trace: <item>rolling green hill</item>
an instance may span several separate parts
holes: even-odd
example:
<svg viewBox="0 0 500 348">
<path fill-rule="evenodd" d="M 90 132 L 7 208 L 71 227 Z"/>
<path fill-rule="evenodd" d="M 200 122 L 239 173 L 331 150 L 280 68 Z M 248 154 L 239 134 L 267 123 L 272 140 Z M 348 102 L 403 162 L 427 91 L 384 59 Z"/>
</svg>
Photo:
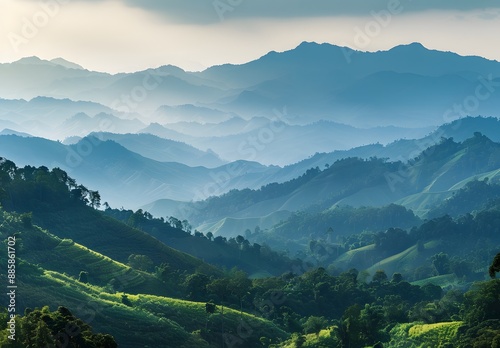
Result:
<svg viewBox="0 0 500 348">
<path fill-rule="evenodd" d="M 21 251 L 22 259 L 32 264 L 42 264 L 45 269 L 54 270 L 75 278 L 79 277 L 80 272 L 87 272 L 88 283 L 103 287 L 118 288 L 130 293 L 149 293 L 163 295 L 174 292 L 162 282 L 151 274 L 133 269 L 129 266 L 116 261 L 109 257 L 94 251 L 69 239 L 61 239 L 35 226 L 24 227 L 23 233 L 16 231 L 19 235 L 16 239 L 21 242 L 22 247 Z M 4 221 L 13 218 L 3 211 Z M 27 249 L 30 252 L 22 252 Z"/>
<path fill-rule="evenodd" d="M 0 211 L 0 231 L 2 241 L 9 236 L 16 236 L 16 279 L 19 291 L 16 311 L 21 313 L 27 308 L 43 307 L 47 305 L 52 309 L 63 306 L 92 325 L 99 332 L 108 333 L 115 337 L 120 347 L 210 347 L 207 341 L 215 344 L 222 339 L 221 329 L 223 324 L 225 336 L 233 334 L 236 339 L 243 321 L 254 333 L 244 337 L 251 344 L 259 342 L 260 337 L 285 338 L 288 334 L 270 322 L 260 318 L 228 308 L 220 311 L 210 314 L 205 311 L 205 304 L 179 300 L 161 296 L 173 291 L 168 289 L 168 285 L 149 273 L 136 270 L 68 239 L 61 239 L 31 224 L 30 214 L 18 215 Z M 87 272 L 87 280 L 77 280 L 81 271 Z M 0 259 L 3 264 L 7 263 L 6 254 L 2 253 Z M 2 279 L 7 275 L 2 271 Z M 128 247 L 134 251 L 133 244 Z"/>
<path fill-rule="evenodd" d="M 403 346 L 410 348 L 439 347 L 443 347 L 450 346 L 456 337 L 459 329 L 464 324 L 458 320 L 457 322 L 443 322 L 431 324 L 417 324 L 419 323 L 402 324 L 398 325 L 391 330 L 391 336 L 392 340 L 387 345 L 387 347 L 394 348 Z"/>
<path fill-rule="evenodd" d="M 431 241 L 424 244 L 424 249 L 420 252 L 416 245 L 409 248 L 399 253 L 383 259 L 372 264 L 367 270 L 371 274 L 375 274 L 376 271 L 380 269 L 384 270 L 388 274 L 393 274 L 397 272 L 407 274 L 426 263 L 427 259 L 434 255 L 439 248 L 439 242 Z"/>
<path fill-rule="evenodd" d="M 406 163 L 392 162 L 374 158 L 365 160 L 357 158 L 341 159 L 323 169 L 316 168 L 293 180 L 280 184 L 276 183 L 267 185 L 258 190 L 235 190 L 218 197 L 212 197 L 202 202 L 183 205 L 183 210 L 192 216 L 194 226 L 205 232 L 209 231 L 228 236 L 240 235 L 245 229 L 254 230 L 258 222 L 262 221 L 261 229 L 269 230 L 251 237 L 259 243 L 267 243 L 277 249 L 295 252 L 306 249 L 311 239 L 326 238 L 326 231 L 331 227 L 334 232 L 334 242 L 338 243 L 340 237 L 355 233 L 380 231 L 393 226 L 408 229 L 421 223 L 420 218 L 430 218 L 449 213 L 456 217 L 467 212 L 484 207 L 493 196 L 478 194 L 484 198 L 481 202 L 467 198 L 468 206 L 457 207 L 459 199 L 452 200 L 453 195 L 457 194 L 471 182 L 488 178 L 492 184 L 498 182 L 500 163 L 500 144 L 492 141 L 477 131 L 474 136 L 461 142 L 456 142 L 451 138 L 443 138 Z M 269 228 L 269 217 L 274 214 L 291 215 Z M 455 202 L 455 207 L 438 207 L 446 203 Z M 411 210 L 405 212 L 396 209 L 397 204 Z M 386 209 L 388 214 L 385 219 L 380 220 Z M 345 209 L 349 210 L 348 214 L 341 213 Z M 369 210 L 379 209 L 377 214 Z"/>
<path fill-rule="evenodd" d="M 156 266 L 164 262 L 177 269 L 192 272 L 199 270 L 214 274 L 219 273 L 215 268 L 190 255 L 178 251 L 160 242 L 149 234 L 126 225 L 112 218 L 105 216 L 100 212 L 94 210 L 89 207 L 81 206 L 77 207 L 71 207 L 57 211 L 33 211 L 33 222 L 48 229 L 59 237 L 70 239 L 91 249 L 108 256 L 125 264 L 131 254 L 147 254 Z"/>
<path fill-rule="evenodd" d="M 248 229 L 254 228 L 258 226 L 263 229 L 269 228 L 288 218 L 292 214 L 288 211 L 280 210 L 269 214 L 257 217 L 228 217 L 218 221 L 215 223 L 208 223 L 198 226 L 197 229 L 202 232 L 206 232 L 210 231 L 215 235 L 220 235 L 228 237 L 234 237 Z"/>
<path fill-rule="evenodd" d="M 160 242 L 149 234 L 131 227 L 103 214 L 103 213 L 93 208 L 100 205 L 100 197 L 98 191 L 92 191 L 78 184 L 63 171 L 59 169 L 54 169 L 50 171 L 45 167 L 38 168 L 27 166 L 23 168 L 17 168 L 13 162 L 3 160 L 0 165 L 0 172 L 2 183 L 0 201 L 6 211 L 15 211 L 19 213 L 31 213 L 33 222 L 40 227 L 49 230 L 59 238 L 71 240 L 122 263 L 126 263 L 131 254 L 148 255 L 155 266 L 166 262 L 175 269 L 193 272 L 197 270 L 216 275 L 220 273 L 217 269 L 190 255 L 177 251 Z"/>
<path fill-rule="evenodd" d="M 23 300 L 17 309 L 39 307 L 46 305 L 53 309 L 59 305 L 63 305 L 92 324 L 97 331 L 113 335 L 120 347 L 210 347 L 205 339 L 213 343 L 222 342 L 220 329 L 223 319 L 226 334 L 236 334 L 242 321 L 252 328 L 254 334 L 246 340 L 255 343 L 262 335 L 271 338 L 285 338 L 288 334 L 266 320 L 228 308 L 224 308 L 224 319 L 220 312 L 209 314 L 205 312 L 205 304 L 143 294 L 133 295 L 121 292 L 112 294 L 102 288 L 81 283 L 74 279 L 58 272 L 42 270 L 30 265 L 18 268 L 19 274 L 24 274 L 25 280 L 19 281 L 19 295 Z M 193 332 L 205 329 L 203 334 Z"/>
<path fill-rule="evenodd" d="M 131 227 L 136 228 L 149 234 L 161 242 L 175 249 L 196 257 L 210 264 L 227 269 L 237 267 L 251 275 L 266 274 L 278 276 L 289 270 L 293 265 L 294 261 L 264 246 L 255 243 L 251 243 L 242 235 L 228 238 L 217 236 L 210 232 L 205 235 L 197 230 L 192 231 L 188 221 L 181 221 L 172 216 L 168 220 L 155 218 L 150 213 L 139 210 L 135 211 L 106 208 L 102 214 L 117 219 Z M 248 232 L 243 234 L 248 237 Z"/>
</svg>

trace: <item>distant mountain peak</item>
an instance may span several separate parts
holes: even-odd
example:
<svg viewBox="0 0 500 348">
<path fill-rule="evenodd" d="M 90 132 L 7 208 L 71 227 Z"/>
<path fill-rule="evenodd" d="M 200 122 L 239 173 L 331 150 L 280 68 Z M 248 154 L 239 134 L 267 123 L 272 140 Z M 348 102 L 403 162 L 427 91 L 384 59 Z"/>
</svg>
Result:
<svg viewBox="0 0 500 348">
<path fill-rule="evenodd" d="M 168 65 L 163 65 L 155 69 L 152 69 L 155 71 L 165 73 L 183 73 L 186 71 L 181 68 L 170 64 L 166 64 Z"/>
<path fill-rule="evenodd" d="M 304 47 L 315 47 L 320 45 L 319 43 L 312 41 L 304 41 L 300 43 L 297 47 L 297 48 Z"/>
<path fill-rule="evenodd" d="M 50 62 L 43 60 L 36 56 L 32 56 L 28 57 L 24 57 L 12 63 L 22 64 L 41 65 L 50 65 Z"/>
<path fill-rule="evenodd" d="M 80 120 L 90 120 L 91 118 L 90 116 L 83 112 L 79 112 L 77 113 L 68 119 L 69 120 L 77 121 Z"/>
<path fill-rule="evenodd" d="M 394 47 L 395 48 L 399 47 L 403 47 L 415 49 L 423 49 L 427 50 L 427 49 L 424 45 L 419 42 L 411 42 L 413 43 L 399 45 Z"/>
<path fill-rule="evenodd" d="M 62 58 L 58 57 L 58 58 L 51 59 L 50 62 L 66 68 L 71 69 L 84 70 L 84 68 L 78 64 L 71 62 Z"/>
<path fill-rule="evenodd" d="M 425 53 L 431 50 L 427 48 L 421 43 L 419 42 L 411 42 L 413 43 L 402 44 L 398 45 L 386 50 L 380 50 L 373 53 L 386 52 L 390 52 L 388 53 L 395 52 L 408 54 L 419 53 Z"/>
<path fill-rule="evenodd" d="M 59 57 L 49 60 L 42 59 L 36 56 L 30 56 L 28 57 L 24 57 L 12 63 L 12 64 L 35 65 L 44 65 L 54 67 L 59 66 L 68 69 L 86 70 L 82 66 Z"/>
<path fill-rule="evenodd" d="M 31 137 L 33 136 L 27 133 L 21 132 L 7 128 L 6 128 L 1 131 L 0 130 L 0 135 L 14 135 L 24 137 Z"/>
</svg>

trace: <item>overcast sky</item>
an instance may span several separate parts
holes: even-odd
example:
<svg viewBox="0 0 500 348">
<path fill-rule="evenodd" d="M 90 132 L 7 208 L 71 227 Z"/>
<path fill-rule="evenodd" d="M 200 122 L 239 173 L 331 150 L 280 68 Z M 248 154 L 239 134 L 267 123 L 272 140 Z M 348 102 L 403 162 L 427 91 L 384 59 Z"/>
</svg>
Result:
<svg viewBox="0 0 500 348">
<path fill-rule="evenodd" d="M 385 50 L 397 45 L 417 41 L 429 48 L 456 52 L 463 55 L 477 55 L 500 61 L 500 0 L 269 0 L 0 0 L 0 62 L 9 62 L 32 55 L 47 59 L 62 57 L 92 70 L 113 72 L 131 71 L 171 64 L 190 70 L 200 70 L 213 65 L 225 63 L 242 63 L 259 57 L 271 50 L 282 51 L 294 48 L 303 41 L 327 42 L 366 51 Z"/>
</svg>

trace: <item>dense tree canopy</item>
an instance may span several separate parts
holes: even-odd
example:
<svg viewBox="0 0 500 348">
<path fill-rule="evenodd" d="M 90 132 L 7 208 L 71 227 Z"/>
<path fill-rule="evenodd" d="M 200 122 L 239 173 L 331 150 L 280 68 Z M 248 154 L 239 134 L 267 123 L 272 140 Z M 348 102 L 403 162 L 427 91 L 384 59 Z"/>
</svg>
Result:
<svg viewBox="0 0 500 348">
<path fill-rule="evenodd" d="M 4 336 L 0 336 L 0 345 L 4 347 L 32 348 L 55 346 L 62 346 L 70 348 L 116 348 L 117 345 L 113 337 L 108 334 L 94 334 L 90 325 L 77 318 L 65 307 L 60 307 L 55 311 L 51 312 L 49 308 L 46 306 L 40 309 L 28 310 L 27 309 L 24 316 L 16 316 L 15 321 L 17 329 L 15 336 L 15 340 L 9 340 L 9 338 Z M 8 322 L 7 317 L 7 312 L 0 313 L 2 325 L 4 325 Z"/>
</svg>

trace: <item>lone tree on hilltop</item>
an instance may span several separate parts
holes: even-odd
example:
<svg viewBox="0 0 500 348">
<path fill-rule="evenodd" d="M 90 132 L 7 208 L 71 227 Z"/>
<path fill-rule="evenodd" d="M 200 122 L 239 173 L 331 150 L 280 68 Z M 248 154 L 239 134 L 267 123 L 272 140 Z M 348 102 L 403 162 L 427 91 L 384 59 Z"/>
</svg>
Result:
<svg viewBox="0 0 500 348">
<path fill-rule="evenodd" d="M 489 268 L 489 274 L 491 278 L 495 278 L 497 272 L 500 272 L 500 253 L 498 253 L 494 258 L 492 263 Z"/>
</svg>

